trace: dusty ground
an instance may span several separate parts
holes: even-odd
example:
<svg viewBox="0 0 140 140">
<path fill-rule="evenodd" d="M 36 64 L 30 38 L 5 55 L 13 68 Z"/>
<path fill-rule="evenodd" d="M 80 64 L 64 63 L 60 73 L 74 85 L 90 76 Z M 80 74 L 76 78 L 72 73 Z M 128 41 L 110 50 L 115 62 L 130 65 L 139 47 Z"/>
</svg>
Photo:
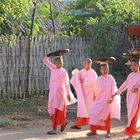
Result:
<svg viewBox="0 0 140 140">
<path fill-rule="evenodd" d="M 68 107 L 67 110 L 68 114 L 67 115 L 70 122 L 67 127 L 65 132 L 63 133 L 58 132 L 58 135 L 51 136 L 47 135 L 46 136 L 46 132 L 50 130 L 51 126 L 51 122 L 48 117 L 47 108 L 47 97 L 45 96 L 35 96 L 31 98 L 24 100 L 16 100 L 10 99 L 0 100 L 0 140 L 105 140 L 104 134 L 106 133 L 99 131 L 98 132 L 99 136 L 93 137 L 87 137 L 86 134 L 88 131 L 89 133 L 88 126 L 83 127 L 80 131 L 74 131 L 70 129 L 70 126 L 74 124 L 75 116 L 76 118 L 76 113 L 77 109 L 76 108 L 77 104 Z M 112 131 L 115 135 L 116 136 L 108 140 L 124 140 L 123 129 L 124 129 L 126 124 L 127 124 L 127 119 L 126 115 L 123 115 L 121 121 L 115 120 L 113 120 L 112 127 Z M 124 110 L 122 114 L 126 114 L 125 110 L 127 110 L 125 108 L 121 110 Z M 135 137 L 140 137 L 140 134 Z"/>
<path fill-rule="evenodd" d="M 82 130 L 79 131 L 71 130 L 70 127 L 73 123 L 74 120 L 71 121 L 67 127 L 65 132 L 62 133 L 58 132 L 58 135 L 50 136 L 45 133 L 50 129 L 51 123 L 49 119 L 40 119 L 40 117 L 34 117 L 26 116 L 23 118 L 20 116 L 16 117 L 12 116 L 2 116 L 1 119 L 6 118 L 6 117 L 16 121 L 19 125 L 5 127 L 0 129 L 0 140 L 105 140 L 104 133 L 105 132 L 98 131 L 98 133 L 99 135 L 95 137 L 87 137 L 86 134 L 88 131 L 89 133 L 88 126 L 83 127 Z M 122 132 L 127 122 L 126 116 L 124 114 L 122 117 L 122 121 L 113 120 L 112 127 L 112 132 L 116 135 L 112 138 L 108 140 L 122 140 L 125 138 Z M 136 138 L 140 137 L 140 135 L 135 136 L 138 137 Z"/>
</svg>

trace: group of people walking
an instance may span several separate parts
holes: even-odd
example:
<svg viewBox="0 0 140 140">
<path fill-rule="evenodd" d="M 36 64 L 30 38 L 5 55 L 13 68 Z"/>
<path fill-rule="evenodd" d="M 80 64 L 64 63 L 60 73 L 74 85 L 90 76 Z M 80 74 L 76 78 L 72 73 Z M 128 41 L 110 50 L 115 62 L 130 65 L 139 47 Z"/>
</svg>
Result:
<svg viewBox="0 0 140 140">
<path fill-rule="evenodd" d="M 70 81 L 67 71 L 63 67 L 63 60 L 62 56 L 69 51 L 67 50 L 60 50 L 49 54 L 45 57 L 43 61 L 46 66 L 51 70 L 50 83 L 49 89 L 48 110 L 50 116 L 52 121 L 52 130 L 46 133 L 52 135 L 57 133 L 57 129 L 58 125 L 61 125 L 60 131 L 63 132 L 68 124 L 68 120 L 66 118 L 66 109 L 67 105 L 73 104 L 77 102 L 77 117 L 75 123 L 70 129 L 75 129 L 80 130 L 83 125 L 89 125 L 90 132 L 86 136 L 93 136 L 97 135 L 97 130 L 107 131 L 105 137 L 108 138 L 112 137 L 111 130 L 110 132 L 111 126 L 111 118 L 115 118 L 120 120 L 120 107 L 121 109 L 120 95 L 123 91 L 127 90 L 127 98 L 126 96 L 128 119 L 128 123 L 124 131 L 124 135 L 128 135 L 128 140 L 132 140 L 134 135 L 139 132 L 140 124 L 140 74 L 139 70 L 140 66 L 139 56 L 139 49 L 133 49 L 129 51 L 128 58 L 130 63 L 131 71 L 132 71 L 128 76 L 126 80 L 118 90 L 115 79 L 109 72 L 109 65 L 115 61 L 115 58 L 111 57 L 94 59 L 93 61 L 89 58 L 85 58 L 83 61 L 83 70 L 74 69 L 72 72 L 72 77 Z M 101 75 L 98 77 L 96 72 L 92 68 L 92 62 L 99 64 L 99 68 Z M 70 86 L 70 82 L 75 90 L 77 96 L 77 100 L 71 91 Z M 54 61 L 53 63 L 48 59 L 53 56 Z"/>
</svg>

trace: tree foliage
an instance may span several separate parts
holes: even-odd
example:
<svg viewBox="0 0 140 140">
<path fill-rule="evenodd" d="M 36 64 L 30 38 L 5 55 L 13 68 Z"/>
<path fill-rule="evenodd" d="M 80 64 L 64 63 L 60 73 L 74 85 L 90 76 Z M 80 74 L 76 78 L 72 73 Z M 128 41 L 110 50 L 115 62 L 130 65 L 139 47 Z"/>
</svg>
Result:
<svg viewBox="0 0 140 140">
<path fill-rule="evenodd" d="M 112 51 L 113 50 L 115 45 L 119 42 L 118 38 L 124 30 L 126 30 L 129 25 L 133 25 L 140 24 L 140 8 L 136 5 L 135 1 L 125 0 L 75 0 L 74 2 L 70 2 L 66 7 L 66 11 L 63 16 L 62 21 L 63 21 L 63 25 L 62 32 L 63 30 L 63 35 L 70 36 L 91 37 L 95 40 L 95 47 L 97 43 L 97 47 L 99 53 L 100 51 L 100 56 L 103 55 L 101 56 L 109 55 Z"/>
<path fill-rule="evenodd" d="M 94 40 L 93 46 L 94 48 L 93 57 L 102 57 L 115 56 L 117 59 L 117 61 L 110 70 L 110 71 L 116 78 L 119 83 L 122 83 L 121 79 L 126 76 L 125 71 L 126 73 L 126 69 L 124 66 L 125 61 L 123 61 L 121 56 L 124 51 L 124 49 L 128 47 L 127 45 L 132 45 L 128 43 L 127 28 L 129 27 L 127 26 L 140 24 L 140 8 L 138 2 L 137 4 L 135 0 L 73 0 L 73 2 L 70 2 L 66 5 L 65 10 L 61 19 L 63 27 L 62 30 L 64 36 L 73 36 L 84 37 L 88 39 L 89 38 L 93 40 Z"/>
<path fill-rule="evenodd" d="M 2 0 L 0 3 L 0 35 L 11 34 L 21 34 L 19 33 L 24 32 L 24 21 L 26 17 L 27 17 L 30 10 L 31 3 L 30 2 L 32 1 L 26 0 Z"/>
<path fill-rule="evenodd" d="M 101 38 L 99 37 L 106 38 L 104 36 L 111 32 L 112 33 L 121 32 L 121 29 L 129 25 L 134 24 L 139 24 L 140 18 L 140 9 L 136 6 L 135 1 L 125 0 L 75 0 L 67 4 L 65 10 L 63 2 L 56 0 L 52 0 L 52 7 L 53 13 L 54 23 L 52 23 L 52 18 L 49 0 L 36 0 L 37 2 L 35 14 L 34 26 L 33 35 L 48 34 L 52 34 L 54 30 L 54 24 L 56 28 L 57 35 L 60 33 L 67 36 L 93 36 L 96 38 Z M 32 15 L 34 7 L 32 0 L 0 0 L 0 35 L 9 35 L 13 34 L 18 35 L 29 35 L 30 33 L 32 21 Z M 60 31 L 61 28 L 61 33 Z"/>
<path fill-rule="evenodd" d="M 18 35 L 29 35 L 30 33 L 32 21 L 32 15 L 34 7 L 33 1 L 31 0 L 1 0 L 0 3 L 0 35 L 9 35 L 13 34 Z M 50 5 L 49 0 L 36 0 L 36 8 L 35 15 L 33 35 L 46 34 L 47 34 L 51 33 L 53 29 L 51 20 L 50 11 Z M 63 3 L 56 0 L 54 0 L 52 4 L 54 5 L 52 5 L 54 12 L 54 16 L 56 24 L 57 28 L 59 24 L 57 18 L 58 14 L 57 14 Z"/>
<path fill-rule="evenodd" d="M 140 10 L 136 5 L 135 1 L 125 0 L 75 0 L 75 2 L 71 3 L 67 6 L 67 13 L 69 16 L 70 17 L 66 17 L 66 19 L 63 25 L 65 34 L 71 36 L 76 35 L 80 36 L 84 36 L 88 34 L 89 36 L 94 35 L 96 30 L 96 35 L 101 35 L 102 37 L 102 33 L 105 33 L 109 31 L 110 30 L 115 30 L 119 28 L 127 27 L 128 25 L 135 24 L 139 24 L 140 22 Z"/>
</svg>

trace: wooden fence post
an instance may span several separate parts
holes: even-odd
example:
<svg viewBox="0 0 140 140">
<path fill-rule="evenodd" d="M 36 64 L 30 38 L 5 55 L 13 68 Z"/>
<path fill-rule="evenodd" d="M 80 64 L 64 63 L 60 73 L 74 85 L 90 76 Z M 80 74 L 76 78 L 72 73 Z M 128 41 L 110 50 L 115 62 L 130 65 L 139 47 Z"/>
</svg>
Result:
<svg viewBox="0 0 140 140">
<path fill-rule="evenodd" d="M 29 98 L 29 91 L 30 93 L 29 88 L 29 79 L 30 65 L 30 50 L 33 33 L 34 25 L 35 16 L 36 8 L 36 2 L 33 2 L 34 6 L 32 17 L 31 31 L 29 37 L 28 38 L 27 53 L 27 65 L 26 78 L 27 82 L 26 83 L 26 90 L 25 97 L 28 98 Z"/>
</svg>

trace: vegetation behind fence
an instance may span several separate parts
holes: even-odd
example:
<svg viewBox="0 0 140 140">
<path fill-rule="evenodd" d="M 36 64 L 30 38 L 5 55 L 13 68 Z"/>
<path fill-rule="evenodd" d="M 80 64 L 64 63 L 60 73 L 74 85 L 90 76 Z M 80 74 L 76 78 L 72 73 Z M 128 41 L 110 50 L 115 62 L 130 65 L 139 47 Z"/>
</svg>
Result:
<svg viewBox="0 0 140 140">
<path fill-rule="evenodd" d="M 96 38 L 84 38 L 72 37 L 50 38 L 47 36 L 37 36 L 31 37 L 29 36 L 13 37 L 13 40 L 9 41 L 4 41 L 0 46 L 0 98 L 22 98 L 29 97 L 35 94 L 44 94 L 48 93 L 49 80 L 50 72 L 43 63 L 43 59 L 47 53 L 56 50 L 68 48 L 71 49 L 67 56 L 64 56 L 64 66 L 68 72 L 71 78 L 71 71 L 75 68 L 82 69 L 82 60 L 87 57 L 93 58 L 97 57 L 114 56 L 117 58 L 117 61 L 110 70 L 115 77 L 119 86 L 123 82 L 126 77 L 128 73 L 125 71 L 129 70 L 124 66 L 125 61 L 121 58 L 122 53 L 131 48 L 131 45 L 127 34 L 125 29 L 121 34 L 116 32 L 115 38 L 110 47 L 109 48 L 107 42 L 102 42 Z M 134 39 L 132 41 L 136 47 L 139 47 L 140 38 Z M 112 33 L 108 37 L 112 36 Z"/>
<path fill-rule="evenodd" d="M 44 65 L 42 60 L 47 53 L 51 51 L 60 49 L 69 48 L 70 52 L 67 57 L 66 55 L 64 58 L 64 67 L 68 70 L 69 74 L 73 68 L 81 68 L 82 62 L 82 60 L 86 57 L 93 57 L 94 51 L 94 41 L 93 39 L 85 40 L 87 39 L 77 38 L 64 38 L 58 39 L 54 38 L 50 39 L 46 36 L 42 36 L 34 37 L 31 38 L 27 36 L 28 37 L 18 37 L 14 39 L 15 40 L 3 44 L 0 48 L 0 94 L 2 98 L 8 97 L 8 98 L 12 97 L 13 98 L 21 98 L 28 97 L 35 94 L 46 94 L 48 90 L 49 80 L 49 76 L 50 72 L 49 71 Z"/>
</svg>

